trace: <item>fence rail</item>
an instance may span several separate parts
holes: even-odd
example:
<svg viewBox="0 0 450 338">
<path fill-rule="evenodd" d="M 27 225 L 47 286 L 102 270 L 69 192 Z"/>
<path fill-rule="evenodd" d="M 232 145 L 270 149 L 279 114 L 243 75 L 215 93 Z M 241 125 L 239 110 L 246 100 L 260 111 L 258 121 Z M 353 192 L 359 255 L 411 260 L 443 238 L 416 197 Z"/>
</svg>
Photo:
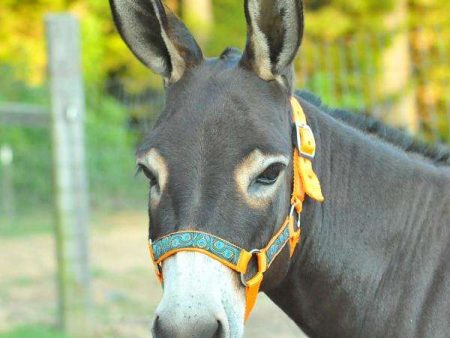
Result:
<svg viewBox="0 0 450 338">
<path fill-rule="evenodd" d="M 0 106 L 0 124 L 7 125 L 22 126 L 35 127 L 48 128 L 50 121 L 50 115 L 47 108 L 34 105 L 15 103 L 2 103 Z"/>
</svg>

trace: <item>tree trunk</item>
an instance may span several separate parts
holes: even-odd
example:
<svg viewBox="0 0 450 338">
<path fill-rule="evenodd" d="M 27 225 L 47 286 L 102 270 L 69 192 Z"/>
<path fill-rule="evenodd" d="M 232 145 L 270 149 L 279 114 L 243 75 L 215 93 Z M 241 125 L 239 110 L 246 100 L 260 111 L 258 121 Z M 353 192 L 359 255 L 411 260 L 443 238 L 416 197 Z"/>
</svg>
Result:
<svg viewBox="0 0 450 338">
<path fill-rule="evenodd" d="M 213 16 L 212 5 L 211 0 L 182 0 L 182 7 L 181 9 L 183 20 L 195 36 L 195 37 L 200 44 L 205 44 L 208 40 L 212 26 L 213 22 Z"/>
<path fill-rule="evenodd" d="M 392 39 L 389 46 L 384 51 L 382 55 L 382 63 L 381 74 L 379 82 L 380 94 L 386 104 L 383 108 L 387 111 L 385 117 L 387 122 L 396 126 L 401 127 L 411 132 L 417 132 L 419 125 L 419 121 L 417 109 L 416 100 L 412 77 L 412 64 L 407 26 L 408 12 L 408 0 L 397 0 L 393 11 L 386 18 L 386 25 L 389 31 L 393 32 Z"/>
</svg>

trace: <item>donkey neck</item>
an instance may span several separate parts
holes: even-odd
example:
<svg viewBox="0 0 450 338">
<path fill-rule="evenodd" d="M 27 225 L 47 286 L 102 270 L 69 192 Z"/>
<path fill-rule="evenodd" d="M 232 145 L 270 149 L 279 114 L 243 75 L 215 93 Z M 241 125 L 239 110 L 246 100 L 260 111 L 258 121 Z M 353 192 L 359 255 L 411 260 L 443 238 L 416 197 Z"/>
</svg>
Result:
<svg viewBox="0 0 450 338">
<path fill-rule="evenodd" d="M 314 165 L 319 176 L 326 201 L 322 205 L 307 199 L 302 216 L 303 232 L 299 250 L 295 256 L 288 276 L 278 288 L 267 293 L 309 336 L 357 336 L 367 334 L 383 336 L 393 328 L 397 332 L 416 334 L 417 307 L 410 298 L 415 298 L 419 303 L 425 301 L 427 288 L 431 285 L 436 270 L 442 269 L 437 258 L 444 254 L 448 254 L 450 213 L 450 169 L 434 166 L 374 137 L 369 136 L 338 121 L 306 102 L 301 101 L 317 139 L 317 155 Z M 408 297 L 408 293 L 415 293 L 415 297 Z"/>
</svg>

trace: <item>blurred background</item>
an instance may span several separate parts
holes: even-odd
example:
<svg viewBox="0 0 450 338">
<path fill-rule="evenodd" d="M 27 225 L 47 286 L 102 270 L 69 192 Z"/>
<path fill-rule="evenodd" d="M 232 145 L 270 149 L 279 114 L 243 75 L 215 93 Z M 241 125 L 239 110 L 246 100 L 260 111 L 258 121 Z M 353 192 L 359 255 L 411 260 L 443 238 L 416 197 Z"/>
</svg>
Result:
<svg viewBox="0 0 450 338">
<path fill-rule="evenodd" d="M 152 314 L 161 294 L 148 259 L 146 202 L 147 186 L 143 179 L 135 178 L 134 149 L 155 120 L 163 105 L 162 81 L 141 65 L 128 50 L 114 29 L 107 0 L 1 0 L 0 8 L 0 337 L 147 337 Z M 450 143 L 450 2 L 443 0 L 306 0 L 306 33 L 302 48 L 296 60 L 297 86 L 319 95 L 325 104 L 373 116 L 405 130 L 430 143 Z M 246 33 L 242 0 L 165 0 L 166 4 L 181 16 L 198 40 L 207 56 L 217 56 L 228 46 L 244 47 Z M 59 82 L 49 75 L 49 69 L 58 72 L 58 65 L 52 66 L 49 54 L 65 45 L 74 46 L 74 62 L 80 54 L 81 70 L 75 69 L 74 79 L 80 84 L 74 91 L 80 111 L 86 112 L 76 123 L 75 137 L 61 140 L 54 122 L 58 109 Z M 263 296 L 246 332 L 246 337 L 300 337 L 300 331 Z M 71 12 L 79 24 L 68 19 L 73 34 L 69 41 L 52 40 L 59 32 L 47 13 Z M 83 199 L 70 205 L 83 215 L 73 223 L 61 210 L 66 205 L 61 193 L 78 192 Z M 61 160 L 57 152 L 74 146 L 78 155 Z M 70 175 L 67 189 L 59 187 L 63 175 Z M 61 134 L 70 132 L 70 125 L 66 125 Z"/>
</svg>

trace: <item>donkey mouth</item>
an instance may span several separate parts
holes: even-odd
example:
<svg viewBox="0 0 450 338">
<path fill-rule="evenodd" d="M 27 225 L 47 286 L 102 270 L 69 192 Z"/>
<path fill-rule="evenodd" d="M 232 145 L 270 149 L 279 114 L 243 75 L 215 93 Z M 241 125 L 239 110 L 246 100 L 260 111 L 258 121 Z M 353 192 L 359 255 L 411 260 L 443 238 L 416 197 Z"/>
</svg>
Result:
<svg viewBox="0 0 450 338">
<path fill-rule="evenodd" d="M 243 337 L 245 305 L 245 292 L 239 281 L 239 277 L 235 272 L 213 259 L 201 253 L 189 252 L 180 252 L 164 261 L 163 267 L 164 281 L 164 292 L 163 297 L 156 311 L 152 327 L 152 335 L 156 338 L 232 338 Z"/>
<path fill-rule="evenodd" d="M 225 329 L 220 320 L 215 320 L 215 318 L 208 318 L 206 317 L 200 318 L 194 323 L 187 323 L 184 325 L 181 321 L 178 324 L 165 321 L 160 315 L 156 315 L 153 325 L 152 332 L 153 337 L 161 338 L 178 337 L 190 337 L 221 338 L 226 338 L 230 337 L 229 330 Z"/>
</svg>

